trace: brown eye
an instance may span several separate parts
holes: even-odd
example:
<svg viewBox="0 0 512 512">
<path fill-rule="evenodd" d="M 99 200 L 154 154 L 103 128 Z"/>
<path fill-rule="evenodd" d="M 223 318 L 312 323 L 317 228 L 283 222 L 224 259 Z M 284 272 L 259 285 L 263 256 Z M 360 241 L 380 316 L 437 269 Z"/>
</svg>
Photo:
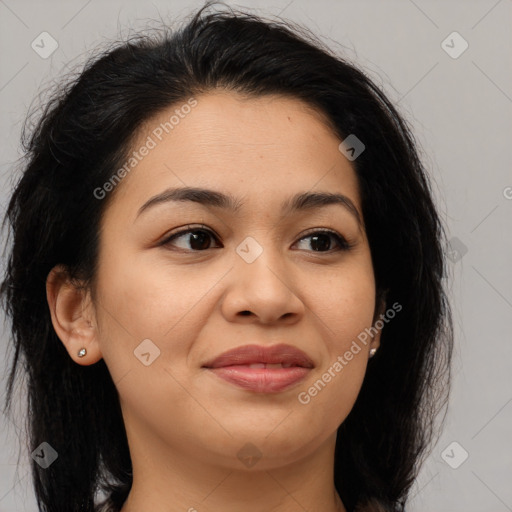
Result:
<svg viewBox="0 0 512 512">
<path fill-rule="evenodd" d="M 203 251 L 211 248 L 210 243 L 212 239 L 216 240 L 216 238 L 211 231 L 197 228 L 187 229 L 171 235 L 160 244 L 163 246 L 171 246 L 190 251 Z M 179 245 L 175 242 L 179 240 Z"/>
<path fill-rule="evenodd" d="M 339 250 L 347 250 L 350 248 L 350 244 L 339 234 L 333 231 L 316 231 L 300 239 L 299 242 L 310 239 L 308 246 L 315 252 L 326 252 L 331 251 L 333 245 L 337 246 Z M 332 241 L 332 240 L 334 240 L 334 245 Z"/>
</svg>

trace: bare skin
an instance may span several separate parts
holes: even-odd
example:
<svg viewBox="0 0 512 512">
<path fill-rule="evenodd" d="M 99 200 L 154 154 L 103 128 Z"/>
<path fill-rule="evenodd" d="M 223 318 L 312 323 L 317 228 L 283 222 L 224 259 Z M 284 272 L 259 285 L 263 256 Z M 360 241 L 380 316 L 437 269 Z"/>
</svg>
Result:
<svg viewBox="0 0 512 512">
<path fill-rule="evenodd" d="M 352 165 L 337 148 L 340 142 L 317 113 L 296 99 L 273 96 L 247 99 L 234 93 L 216 91 L 196 97 L 197 104 L 122 180 L 102 220 L 96 293 L 80 292 L 57 268 L 48 276 L 47 293 L 54 328 L 76 364 L 91 365 L 104 358 L 119 393 L 133 466 L 133 486 L 121 512 L 226 512 L 297 511 L 346 512 L 333 484 L 333 466 L 336 432 L 353 407 L 364 378 L 370 349 L 379 347 L 379 332 L 333 377 L 332 365 L 374 321 L 376 289 L 370 251 L 363 224 L 358 184 Z M 220 378 L 202 365 L 227 350 L 247 344 L 270 346 L 285 342 L 304 351 L 315 362 L 305 379 L 278 393 L 264 393 L 243 389 Z M 138 212 L 148 200 L 172 187 L 202 187 L 236 196 L 242 203 L 238 212 L 190 201 L 162 201 Z M 282 215 L 281 204 L 298 193 L 333 192 L 347 197 L 355 209 L 337 203 Z M 139 149 L 160 123 L 168 120 L 176 105 L 146 123 L 133 150 Z M 263 251 L 250 264 L 237 251 L 247 238 L 252 237 Z M 331 368 L 331 380 L 306 404 L 298 399 Z M 161 246 L 166 238 L 189 227 L 203 231 L 201 251 L 188 233 Z M 347 240 L 351 247 L 343 250 L 325 230 L 333 231 Z M 135 353 L 143 340 L 151 340 L 145 347 L 147 366 Z M 256 457 L 250 466 L 239 452 L 245 448 Z M 76 356 L 81 347 L 88 349 L 85 358 Z"/>
</svg>

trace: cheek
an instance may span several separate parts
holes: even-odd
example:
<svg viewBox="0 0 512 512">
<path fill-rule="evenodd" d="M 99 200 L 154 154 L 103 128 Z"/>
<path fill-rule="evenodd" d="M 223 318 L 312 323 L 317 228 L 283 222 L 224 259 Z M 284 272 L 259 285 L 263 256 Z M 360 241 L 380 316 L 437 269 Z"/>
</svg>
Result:
<svg viewBox="0 0 512 512">
<path fill-rule="evenodd" d="M 178 439 L 183 433 L 171 427 L 173 415 L 190 407 L 190 395 L 181 383 L 187 380 L 186 358 L 192 342 L 197 338 L 201 325 L 197 315 L 204 314 L 199 300 L 218 282 L 218 276 L 208 275 L 197 276 L 192 284 L 189 273 L 172 271 L 167 272 L 155 266 L 136 264 L 132 258 L 131 262 L 117 260 L 117 266 L 106 260 L 100 276 L 104 280 L 98 290 L 100 305 L 99 309 L 100 341 L 103 357 L 118 391 L 125 415 L 131 415 L 128 423 L 145 418 L 159 425 L 161 420 L 167 434 Z"/>
<path fill-rule="evenodd" d="M 321 332 L 323 355 L 322 364 L 315 373 L 314 377 L 298 390 L 297 399 L 303 414 L 309 418 L 304 428 L 312 434 L 319 430 L 334 431 L 346 418 L 352 409 L 362 386 L 368 362 L 368 345 L 372 339 L 364 331 L 372 325 L 375 301 L 375 289 L 372 279 L 353 274 L 353 278 L 346 278 L 341 284 L 329 286 L 331 292 L 323 294 L 319 288 L 314 298 L 315 308 L 313 312 L 321 321 L 317 323 L 317 330 Z"/>
<path fill-rule="evenodd" d="M 368 358 L 368 348 L 371 338 L 365 330 L 371 327 L 375 308 L 375 286 L 372 268 L 369 264 L 361 264 L 339 272 L 335 278 L 321 279 L 319 275 L 309 280 L 307 297 L 309 301 L 308 306 L 314 314 L 317 330 L 322 338 L 324 355 L 321 368 L 315 373 L 315 377 L 298 391 L 303 393 L 298 398 L 299 403 L 304 407 L 315 411 L 310 427 L 314 430 L 320 428 L 322 424 L 336 428 L 348 415 L 359 393 L 365 375 Z"/>
<path fill-rule="evenodd" d="M 318 272 L 305 274 L 304 295 L 307 299 L 307 306 L 321 322 L 318 324 L 331 351 L 335 349 L 337 353 L 344 352 L 364 329 L 371 326 L 375 305 L 375 285 L 372 267 L 364 259 L 362 262 L 322 274 Z"/>
<path fill-rule="evenodd" d="M 295 419 L 302 418 L 303 425 L 302 429 L 304 436 L 313 438 L 317 432 L 334 432 L 346 419 L 353 407 L 359 394 L 364 378 L 366 366 L 366 360 L 362 353 L 357 355 L 341 370 L 337 372 L 334 364 L 329 364 L 322 368 L 315 379 L 308 382 L 308 386 L 299 390 L 297 398 L 298 404 Z"/>
<path fill-rule="evenodd" d="M 163 272 L 152 266 L 140 264 L 133 256 L 124 260 L 113 255 L 103 259 L 98 276 L 98 310 L 100 333 L 100 340 L 105 361 L 116 366 L 129 367 L 139 362 L 134 356 L 134 352 L 143 340 L 151 340 L 159 350 L 163 350 L 165 337 L 173 335 L 187 324 L 187 313 L 197 301 L 201 289 L 187 287 L 180 272 Z"/>
</svg>

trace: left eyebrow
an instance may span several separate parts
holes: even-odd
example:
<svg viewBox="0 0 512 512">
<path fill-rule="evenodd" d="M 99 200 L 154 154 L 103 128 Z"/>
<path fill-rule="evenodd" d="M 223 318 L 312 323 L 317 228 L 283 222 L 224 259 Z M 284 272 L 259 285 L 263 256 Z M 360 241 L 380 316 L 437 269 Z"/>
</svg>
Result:
<svg viewBox="0 0 512 512">
<path fill-rule="evenodd" d="M 308 192 L 299 193 L 284 202 L 282 206 L 283 216 L 294 212 L 315 209 L 331 205 L 339 205 L 346 209 L 350 213 L 354 216 L 360 226 L 362 226 L 362 220 L 357 209 L 352 200 L 343 194 L 324 192 L 316 192 L 312 193 Z"/>
<path fill-rule="evenodd" d="M 171 188 L 151 198 L 142 205 L 137 213 L 137 217 L 150 208 L 157 205 L 173 201 L 186 201 L 195 202 L 205 206 L 229 210 L 234 213 L 238 213 L 243 205 L 243 201 L 231 195 L 217 191 L 208 189 L 193 187 L 183 187 L 181 188 Z M 282 205 L 282 215 L 284 216 L 299 211 L 303 211 L 315 209 L 331 205 L 340 205 L 354 216 L 360 226 L 362 225 L 362 220 L 358 211 L 352 200 L 345 195 L 341 194 L 326 192 L 304 192 L 299 193 L 284 201 Z"/>
</svg>

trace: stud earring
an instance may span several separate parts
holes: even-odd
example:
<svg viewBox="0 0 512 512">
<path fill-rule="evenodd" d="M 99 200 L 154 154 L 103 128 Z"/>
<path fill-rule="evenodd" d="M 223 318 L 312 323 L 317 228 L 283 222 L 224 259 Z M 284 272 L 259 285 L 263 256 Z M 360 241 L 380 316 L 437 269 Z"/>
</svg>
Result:
<svg viewBox="0 0 512 512">
<path fill-rule="evenodd" d="M 84 357 L 87 353 L 87 352 L 86 348 L 81 348 L 78 352 L 77 356 L 81 358 Z"/>
<path fill-rule="evenodd" d="M 369 353 L 369 357 L 372 358 L 375 354 L 377 352 L 377 348 L 372 348 Z"/>
</svg>

